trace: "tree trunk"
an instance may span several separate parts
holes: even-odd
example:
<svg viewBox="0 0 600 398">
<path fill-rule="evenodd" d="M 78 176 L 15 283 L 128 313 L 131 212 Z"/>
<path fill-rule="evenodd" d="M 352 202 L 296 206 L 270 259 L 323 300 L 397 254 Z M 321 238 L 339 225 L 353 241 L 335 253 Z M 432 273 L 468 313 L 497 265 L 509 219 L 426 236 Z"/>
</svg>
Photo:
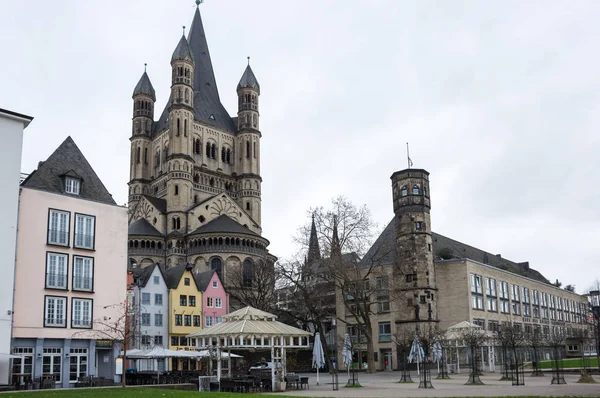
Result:
<svg viewBox="0 0 600 398">
<path fill-rule="evenodd" d="M 372 331 L 368 327 L 367 337 L 366 335 L 367 341 L 367 362 L 368 366 L 367 369 L 367 373 L 376 373 L 376 366 L 374 358 L 374 347 L 372 335 Z"/>
<path fill-rule="evenodd" d="M 122 371 L 121 384 L 124 389 L 126 386 L 126 370 L 127 350 L 127 346 L 126 341 L 124 345 L 123 343 L 123 352 Z"/>
</svg>

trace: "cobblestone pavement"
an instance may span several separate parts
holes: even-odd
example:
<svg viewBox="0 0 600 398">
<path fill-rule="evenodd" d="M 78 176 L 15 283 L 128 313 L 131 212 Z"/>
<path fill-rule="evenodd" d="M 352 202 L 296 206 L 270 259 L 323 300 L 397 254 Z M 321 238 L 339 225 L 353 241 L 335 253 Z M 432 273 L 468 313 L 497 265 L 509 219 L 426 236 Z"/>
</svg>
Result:
<svg viewBox="0 0 600 398">
<path fill-rule="evenodd" d="M 600 397 L 600 384 L 578 384 L 579 375 L 565 374 L 566 385 L 551 385 L 552 376 L 548 373 L 543 377 L 535 377 L 525 374 L 525 386 L 512 386 L 511 381 L 499 381 L 501 373 L 487 373 L 480 377 L 484 385 L 476 386 L 467 386 L 468 373 L 453 374 L 449 380 L 437 380 L 433 374 L 432 380 L 433 389 L 419 389 L 418 377 L 414 371 L 412 377 L 414 383 L 397 383 L 401 376 L 401 372 L 382 372 L 374 374 L 359 374 L 358 379 L 363 388 L 344 388 L 347 380 L 347 374 L 339 374 L 340 387 L 338 391 L 332 391 L 331 376 L 327 374 L 320 376 L 320 386 L 316 386 L 316 373 L 300 375 L 309 377 L 309 389 L 288 391 L 278 395 L 287 395 L 313 397 L 448 397 L 489 396 L 577 396 Z M 600 383 L 599 375 L 594 375 L 594 379 Z"/>
</svg>

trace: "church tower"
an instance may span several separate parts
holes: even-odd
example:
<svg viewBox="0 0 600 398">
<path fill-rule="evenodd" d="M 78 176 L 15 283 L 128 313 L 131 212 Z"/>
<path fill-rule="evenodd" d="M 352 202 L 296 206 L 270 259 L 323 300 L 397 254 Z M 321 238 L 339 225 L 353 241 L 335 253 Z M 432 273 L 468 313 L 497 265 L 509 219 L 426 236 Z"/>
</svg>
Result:
<svg viewBox="0 0 600 398">
<path fill-rule="evenodd" d="M 238 163 L 239 182 L 238 187 L 239 201 L 248 214 L 260 225 L 261 221 L 261 186 L 262 180 L 260 176 L 260 142 L 261 134 L 259 128 L 259 106 L 260 86 L 251 68 L 249 62 L 237 87 L 238 103 L 238 130 L 237 139 L 239 151 L 238 155 L 239 165 Z"/>
<path fill-rule="evenodd" d="M 132 97 L 134 105 L 133 107 L 132 134 L 130 139 L 131 145 L 130 168 L 129 196 L 128 200 L 130 209 L 133 209 L 139 201 L 142 194 L 148 193 L 149 185 L 151 181 L 150 170 L 150 159 L 152 148 L 152 127 L 154 111 L 154 107 L 156 99 L 155 92 L 148 75 L 145 70 L 134 90 Z"/>
<path fill-rule="evenodd" d="M 429 173 L 422 169 L 406 169 L 394 173 L 391 177 L 393 194 L 393 206 L 395 215 L 396 243 L 397 258 L 394 271 L 399 290 L 399 308 L 396 323 L 414 325 L 415 329 L 419 329 L 420 324 L 438 322 L 437 313 L 437 291 L 433 261 L 430 213 L 431 207 L 429 185 Z"/>
</svg>

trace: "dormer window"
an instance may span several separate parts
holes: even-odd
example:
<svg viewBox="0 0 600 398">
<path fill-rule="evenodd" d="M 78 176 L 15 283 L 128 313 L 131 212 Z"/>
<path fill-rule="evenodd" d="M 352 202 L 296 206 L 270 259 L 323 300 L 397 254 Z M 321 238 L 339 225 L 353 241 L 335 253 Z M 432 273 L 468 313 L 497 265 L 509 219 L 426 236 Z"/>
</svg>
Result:
<svg viewBox="0 0 600 398">
<path fill-rule="evenodd" d="M 79 195 L 80 193 L 80 180 L 75 178 L 67 177 L 65 180 L 65 189 L 66 193 L 72 194 L 75 195 Z"/>
</svg>

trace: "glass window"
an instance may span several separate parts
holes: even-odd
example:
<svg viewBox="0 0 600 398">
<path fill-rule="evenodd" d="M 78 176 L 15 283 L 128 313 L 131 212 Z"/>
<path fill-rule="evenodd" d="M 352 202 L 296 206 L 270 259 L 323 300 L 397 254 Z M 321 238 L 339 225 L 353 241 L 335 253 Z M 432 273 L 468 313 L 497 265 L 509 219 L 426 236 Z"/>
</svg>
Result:
<svg viewBox="0 0 600 398">
<path fill-rule="evenodd" d="M 90 257 L 86 257 L 74 256 L 73 275 L 73 290 L 88 291 L 93 291 L 93 277 L 94 259 Z"/>
<path fill-rule="evenodd" d="M 496 297 L 497 296 L 496 285 L 496 280 L 491 278 L 486 278 L 486 295 L 488 296 L 492 296 Z"/>
<path fill-rule="evenodd" d="M 474 293 L 481 294 L 483 293 L 482 286 L 482 277 L 479 275 L 471 274 L 471 292 Z"/>
<path fill-rule="evenodd" d="M 187 306 L 187 296 L 185 295 L 180 295 L 180 305 L 183 306 Z"/>
<path fill-rule="evenodd" d="M 211 316 L 206 316 L 206 327 L 212 326 L 213 324 L 213 317 Z"/>
<path fill-rule="evenodd" d="M 142 305 L 150 305 L 151 294 L 149 293 L 143 292 L 142 295 Z"/>
<path fill-rule="evenodd" d="M 189 296 L 189 306 L 194 307 L 196 306 L 196 297 L 194 296 Z"/>
<path fill-rule="evenodd" d="M 68 256 L 66 255 L 55 253 L 47 253 L 46 280 L 46 288 L 67 289 L 67 268 Z"/>
<path fill-rule="evenodd" d="M 190 278 L 184 278 L 184 285 L 186 286 L 190 286 Z"/>
<path fill-rule="evenodd" d="M 77 382 L 79 378 L 87 376 L 88 370 L 88 350 L 85 348 L 77 348 L 73 349 L 70 349 L 70 354 L 69 363 L 70 367 L 69 372 L 69 382 Z"/>
<path fill-rule="evenodd" d="M 92 328 L 92 321 L 91 317 L 92 309 L 92 299 L 84 299 L 72 298 L 72 328 Z"/>
<path fill-rule="evenodd" d="M 488 297 L 486 298 L 487 306 L 487 311 L 493 312 L 497 312 L 498 311 L 497 304 L 497 299 L 494 297 Z"/>
<path fill-rule="evenodd" d="M 391 341 L 391 323 L 389 322 L 380 322 L 379 325 L 379 341 L 382 342 L 387 342 Z"/>
<path fill-rule="evenodd" d="M 200 327 L 200 315 L 193 315 L 193 326 L 196 327 Z"/>
<path fill-rule="evenodd" d="M 66 297 L 46 296 L 45 301 L 45 320 L 44 327 L 66 327 Z"/>
<path fill-rule="evenodd" d="M 215 288 L 219 287 L 218 286 L 218 281 L 213 281 L 212 283 L 212 287 Z"/>
<path fill-rule="evenodd" d="M 219 258 L 213 258 L 211 261 L 211 269 L 212 271 L 216 271 L 220 279 L 222 279 L 222 260 Z"/>
<path fill-rule="evenodd" d="M 211 297 L 207 297 L 207 307 L 213 307 L 213 298 Z"/>
<path fill-rule="evenodd" d="M 65 188 L 66 193 L 72 194 L 75 195 L 79 195 L 80 191 L 80 180 L 75 178 L 67 177 L 65 180 Z"/>
<path fill-rule="evenodd" d="M 80 214 L 76 214 L 75 227 L 75 235 L 74 246 L 78 248 L 90 249 L 94 249 L 94 231 L 95 217 L 87 215 Z"/>
<path fill-rule="evenodd" d="M 220 298 L 216 298 L 215 301 L 215 307 L 218 308 L 222 308 L 222 299 Z"/>
<path fill-rule="evenodd" d="M 484 309 L 483 304 L 483 298 L 482 296 L 472 295 L 472 308 L 475 309 L 483 310 Z"/>
<path fill-rule="evenodd" d="M 159 285 L 160 283 L 160 277 L 158 276 L 154 276 L 153 279 L 153 284 L 155 285 Z"/>
<path fill-rule="evenodd" d="M 49 218 L 48 233 L 48 242 L 49 244 L 65 246 L 69 246 L 69 236 L 70 214 L 71 213 L 63 211 L 55 210 L 50 210 Z"/>
<path fill-rule="evenodd" d="M 62 364 L 62 348 L 43 348 L 42 367 L 42 373 L 45 375 L 53 375 L 56 382 L 61 382 Z"/>
<path fill-rule="evenodd" d="M 172 336 L 171 339 L 171 346 L 178 346 L 179 344 L 179 337 L 177 336 Z"/>
<path fill-rule="evenodd" d="M 162 306 L 163 304 L 163 295 L 161 294 L 155 294 L 154 299 L 155 297 L 155 303 L 153 303 L 157 306 Z"/>
<path fill-rule="evenodd" d="M 19 358 L 14 358 L 12 364 L 12 370 L 13 376 L 12 380 L 13 384 L 17 382 L 23 385 L 25 376 L 33 376 L 33 347 L 13 347 L 13 354 L 20 356 Z"/>
<path fill-rule="evenodd" d="M 155 326 L 163 326 L 163 314 L 154 314 L 155 322 Z"/>
<path fill-rule="evenodd" d="M 158 335 L 154 336 L 154 345 L 157 346 L 162 346 L 163 344 L 163 336 L 161 335 Z"/>
<path fill-rule="evenodd" d="M 188 327 L 192 325 L 191 322 L 192 322 L 191 317 L 191 315 L 185 315 L 184 318 L 184 326 L 186 326 Z"/>
<path fill-rule="evenodd" d="M 178 326 L 182 326 L 183 322 L 183 317 L 181 316 L 183 315 L 177 314 L 175 316 L 175 325 Z"/>
<path fill-rule="evenodd" d="M 141 322 L 142 326 L 150 326 L 151 324 L 151 314 L 149 313 L 142 313 L 141 316 Z"/>
</svg>

